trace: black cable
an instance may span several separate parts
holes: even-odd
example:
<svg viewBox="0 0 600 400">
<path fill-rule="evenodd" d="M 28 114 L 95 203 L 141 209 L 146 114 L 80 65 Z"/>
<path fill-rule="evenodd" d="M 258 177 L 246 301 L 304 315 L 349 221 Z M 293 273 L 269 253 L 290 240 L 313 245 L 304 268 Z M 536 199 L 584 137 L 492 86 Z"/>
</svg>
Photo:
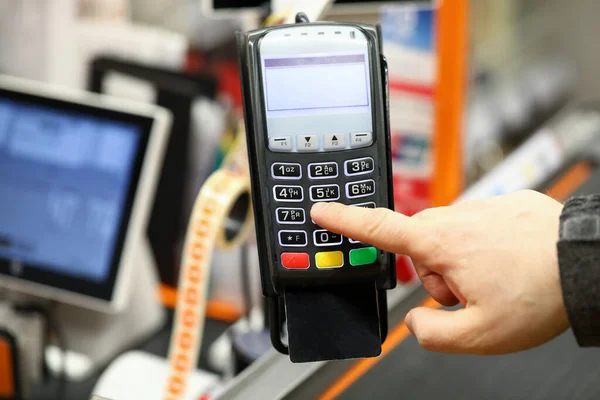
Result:
<svg viewBox="0 0 600 400">
<path fill-rule="evenodd" d="M 267 300 L 265 296 L 261 296 L 261 303 L 263 319 L 263 328 L 265 329 L 269 329 L 270 322 L 269 317 L 268 307 Z"/>
<path fill-rule="evenodd" d="M 245 243 L 241 247 L 241 261 L 240 265 L 241 279 L 241 284 L 243 300 L 245 308 L 245 315 L 249 323 L 252 306 L 252 294 L 249 269 L 250 269 L 248 259 L 249 251 L 247 242 L 243 242 Z"/>
<path fill-rule="evenodd" d="M 61 361 L 60 373 L 58 377 L 58 383 L 57 392 L 58 398 L 63 399 L 66 397 L 67 381 L 66 369 L 67 347 L 66 338 L 56 315 L 56 311 L 58 303 L 54 302 L 52 305 L 52 309 L 49 313 L 49 326 L 55 337 L 57 344 L 62 356 Z"/>
<path fill-rule="evenodd" d="M 268 297 L 269 323 L 269 328 L 271 340 L 274 348 L 278 351 L 283 354 L 289 354 L 289 350 L 287 346 L 282 342 L 281 335 L 281 331 L 283 324 L 280 314 L 281 314 L 280 304 L 280 298 Z"/>
<path fill-rule="evenodd" d="M 297 23 L 308 23 L 310 22 L 308 17 L 305 13 L 301 12 L 300 12 L 296 14 L 295 21 Z"/>
<path fill-rule="evenodd" d="M 241 247 L 240 256 L 240 280 L 242 296 L 245 309 L 245 317 L 248 323 L 248 327 L 250 324 L 250 315 L 252 307 L 252 292 L 251 288 L 248 257 L 249 251 L 248 243 L 244 242 Z M 232 355 L 236 352 L 234 343 L 236 336 L 235 330 L 233 326 L 231 326 L 226 330 L 226 334 L 230 341 L 230 348 Z M 223 372 L 223 373 L 227 373 L 226 368 Z"/>
</svg>

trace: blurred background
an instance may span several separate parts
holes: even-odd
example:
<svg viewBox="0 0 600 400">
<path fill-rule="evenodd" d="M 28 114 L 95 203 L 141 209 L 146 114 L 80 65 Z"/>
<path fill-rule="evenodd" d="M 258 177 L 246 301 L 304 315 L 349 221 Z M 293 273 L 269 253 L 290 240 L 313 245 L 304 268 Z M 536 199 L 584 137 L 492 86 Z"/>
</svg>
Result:
<svg viewBox="0 0 600 400">
<path fill-rule="evenodd" d="M 596 171 L 596 149 L 600 132 L 600 55 L 595 46 L 599 33 L 600 2 L 593 0 L 524 0 L 396 1 L 338 0 L 323 6 L 322 20 L 381 24 L 390 77 L 390 117 L 392 130 L 395 210 L 410 215 L 429 207 L 472 198 L 482 198 L 528 188 L 544 190 L 562 201 L 587 183 L 595 191 L 600 185 L 589 184 Z M 56 332 L 29 320 L 22 321 L 9 294 L 0 298 L 7 306 L 0 326 L 16 338 L 13 348 L 20 348 L 34 367 L 18 375 L 9 345 L 0 348 L 0 399 L 9 399 L 19 385 L 24 399 L 88 399 L 93 393 L 118 399 L 118 393 L 138 393 L 128 398 L 147 398 L 136 382 L 148 380 L 146 372 L 133 373 L 129 383 L 122 383 L 122 374 L 106 369 L 116 357 L 133 348 L 152 355 L 152 360 L 132 361 L 136 365 L 155 363 L 159 383 L 164 375 L 186 232 L 195 198 L 208 177 L 223 166 L 238 137 L 244 133 L 242 103 L 235 33 L 283 21 L 291 9 L 321 7 L 322 1 L 150 0 L 0 0 L 0 75 L 28 80 L 33 93 L 37 85 L 99 93 L 113 98 L 162 107 L 172 116 L 162 161 L 156 165 L 156 193 L 146 200 L 151 204 L 145 231 L 157 280 L 150 289 L 167 317 L 145 340 L 121 349 L 86 374 L 74 372 L 66 378 L 58 366 L 69 345 L 60 342 L 60 317 Z M 242 247 L 215 251 L 210 277 L 206 321 L 198 365 L 205 378 L 195 398 L 207 399 L 217 391 L 251 385 L 235 377 L 261 357 L 267 357 L 263 368 L 276 368 L 274 356 L 262 335 L 251 344 L 241 339 L 250 332 L 265 333 L 255 240 L 251 234 Z M 399 310 L 422 296 L 410 260 L 398 256 L 396 266 L 399 283 L 390 303 Z M 486 391 L 462 393 L 467 397 L 502 398 Z M 441 19 L 445 7 L 447 17 L 463 15 L 458 26 Z M 361 398 L 360 390 L 349 390 L 346 398 Z M 0 124 L 0 146 L 9 126 Z M 16 177 L 16 171 L 5 169 L 0 176 Z M 41 336 L 23 333 L 31 329 L 33 323 Z M 11 273 L 7 270 L 0 269 L 0 282 Z M 511 398 L 531 398 L 520 392 Z M 0 205 L 5 196 L 0 185 Z M 53 357 L 55 349 L 63 356 Z"/>
</svg>

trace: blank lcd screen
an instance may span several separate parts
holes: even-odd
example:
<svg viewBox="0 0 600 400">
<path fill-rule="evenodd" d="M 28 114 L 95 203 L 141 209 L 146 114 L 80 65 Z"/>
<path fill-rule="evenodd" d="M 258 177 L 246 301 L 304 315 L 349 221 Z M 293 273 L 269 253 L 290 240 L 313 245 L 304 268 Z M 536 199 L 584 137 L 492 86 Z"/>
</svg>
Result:
<svg viewBox="0 0 600 400">
<path fill-rule="evenodd" d="M 369 84 L 365 54 L 347 54 L 345 55 L 311 56 L 288 58 L 268 58 L 264 60 L 267 112 L 270 113 L 328 109 L 343 109 L 365 107 L 369 107 Z"/>
</svg>

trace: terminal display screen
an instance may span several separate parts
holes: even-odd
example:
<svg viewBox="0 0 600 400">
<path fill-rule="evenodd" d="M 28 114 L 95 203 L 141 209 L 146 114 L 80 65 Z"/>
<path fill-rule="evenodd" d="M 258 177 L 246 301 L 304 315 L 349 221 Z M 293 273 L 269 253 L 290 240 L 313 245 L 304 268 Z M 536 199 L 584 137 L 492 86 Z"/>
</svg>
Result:
<svg viewBox="0 0 600 400">
<path fill-rule="evenodd" d="M 308 110 L 321 110 L 362 108 L 368 111 L 369 103 L 369 84 L 366 60 L 366 54 L 344 54 L 346 55 L 312 56 L 285 58 L 269 58 L 264 60 L 267 112 L 271 115 L 277 112 L 286 111 L 290 112 Z"/>
<path fill-rule="evenodd" d="M 330 133 L 343 134 L 351 132 L 372 132 L 372 114 L 370 64 L 366 42 L 351 40 L 351 45 L 361 49 L 339 52 L 322 51 L 317 53 L 292 55 L 267 54 L 262 58 L 262 73 L 264 93 L 265 114 L 267 121 L 267 137 L 292 137 L 302 134 L 322 136 Z"/>
</svg>

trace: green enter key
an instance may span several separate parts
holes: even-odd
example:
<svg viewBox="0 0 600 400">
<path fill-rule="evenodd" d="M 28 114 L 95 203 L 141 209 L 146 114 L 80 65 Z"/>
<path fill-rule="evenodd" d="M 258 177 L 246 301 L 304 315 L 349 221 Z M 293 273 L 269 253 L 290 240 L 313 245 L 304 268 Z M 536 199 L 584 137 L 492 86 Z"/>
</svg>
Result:
<svg viewBox="0 0 600 400">
<path fill-rule="evenodd" d="M 375 247 L 365 247 L 367 248 L 354 249 L 350 251 L 350 264 L 353 266 L 358 266 L 370 264 L 374 263 L 377 259 L 378 251 Z"/>
</svg>

